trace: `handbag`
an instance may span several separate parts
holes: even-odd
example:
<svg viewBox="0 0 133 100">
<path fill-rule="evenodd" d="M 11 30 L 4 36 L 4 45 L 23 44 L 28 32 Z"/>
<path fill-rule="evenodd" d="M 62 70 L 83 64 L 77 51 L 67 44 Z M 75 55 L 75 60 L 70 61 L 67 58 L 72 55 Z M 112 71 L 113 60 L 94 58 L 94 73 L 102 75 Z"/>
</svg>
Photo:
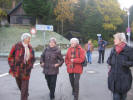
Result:
<svg viewBox="0 0 133 100">
<path fill-rule="evenodd" d="M 85 58 L 83 62 L 81 63 L 82 67 L 87 67 L 87 58 L 85 54 Z M 78 48 L 78 54 L 80 58 L 80 50 Z"/>
<path fill-rule="evenodd" d="M 87 59 L 85 55 L 85 60 L 81 63 L 83 67 L 87 67 Z"/>
</svg>

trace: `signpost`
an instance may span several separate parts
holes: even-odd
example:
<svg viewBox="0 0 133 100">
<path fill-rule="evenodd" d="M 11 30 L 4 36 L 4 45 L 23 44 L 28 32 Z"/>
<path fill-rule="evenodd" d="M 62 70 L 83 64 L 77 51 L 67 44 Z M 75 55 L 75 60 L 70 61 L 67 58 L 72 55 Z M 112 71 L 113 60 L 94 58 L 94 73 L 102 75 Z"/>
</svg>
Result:
<svg viewBox="0 0 133 100">
<path fill-rule="evenodd" d="M 53 25 L 45 25 L 37 24 L 36 26 L 36 30 L 40 30 L 43 31 L 44 43 L 44 49 L 45 47 L 45 31 L 53 31 Z"/>
<path fill-rule="evenodd" d="M 130 37 L 131 33 L 130 35 L 131 30 L 129 26 L 126 30 L 128 38 L 128 43 L 130 47 Z"/>
<path fill-rule="evenodd" d="M 36 28 L 31 28 L 30 32 L 32 35 L 32 37 L 35 37 L 36 31 L 37 33 Z"/>
<path fill-rule="evenodd" d="M 53 31 L 53 25 L 45 25 L 37 24 L 36 26 L 36 30 L 49 31 Z"/>
</svg>

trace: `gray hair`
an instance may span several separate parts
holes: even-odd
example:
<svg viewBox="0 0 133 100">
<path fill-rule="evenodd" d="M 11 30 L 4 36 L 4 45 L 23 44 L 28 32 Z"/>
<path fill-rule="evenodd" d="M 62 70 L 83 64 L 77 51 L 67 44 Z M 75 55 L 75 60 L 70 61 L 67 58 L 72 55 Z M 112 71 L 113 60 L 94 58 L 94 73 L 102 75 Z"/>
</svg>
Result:
<svg viewBox="0 0 133 100">
<path fill-rule="evenodd" d="M 73 42 L 79 44 L 79 40 L 76 38 L 72 38 L 70 41 L 71 45 Z"/>
<path fill-rule="evenodd" d="M 126 43 L 126 38 L 125 33 L 116 33 L 114 36 L 113 34 L 114 38 L 118 38 L 120 41 Z"/>
<path fill-rule="evenodd" d="M 50 43 L 51 41 L 54 42 L 56 45 L 56 38 L 55 37 L 51 37 L 49 41 Z"/>
<path fill-rule="evenodd" d="M 21 41 L 25 41 L 23 40 L 30 37 L 31 39 L 31 35 L 28 33 L 23 33 L 21 37 Z"/>
</svg>

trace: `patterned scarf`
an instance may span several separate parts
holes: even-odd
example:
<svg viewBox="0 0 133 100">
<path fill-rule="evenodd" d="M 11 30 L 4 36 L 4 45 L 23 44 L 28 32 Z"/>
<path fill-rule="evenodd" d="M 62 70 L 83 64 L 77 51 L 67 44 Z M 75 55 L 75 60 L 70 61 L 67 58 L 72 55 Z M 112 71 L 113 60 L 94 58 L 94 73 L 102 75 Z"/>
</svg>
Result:
<svg viewBox="0 0 133 100">
<path fill-rule="evenodd" d="M 122 50 L 123 50 L 126 44 L 126 43 L 123 42 L 115 46 L 115 49 L 118 55 Z"/>
</svg>

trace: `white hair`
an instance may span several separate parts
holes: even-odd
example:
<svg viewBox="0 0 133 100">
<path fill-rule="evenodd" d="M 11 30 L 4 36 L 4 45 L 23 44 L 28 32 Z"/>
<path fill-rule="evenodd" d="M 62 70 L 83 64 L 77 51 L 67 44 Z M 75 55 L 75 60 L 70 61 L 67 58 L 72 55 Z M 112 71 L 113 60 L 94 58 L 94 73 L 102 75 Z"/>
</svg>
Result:
<svg viewBox="0 0 133 100">
<path fill-rule="evenodd" d="M 125 33 L 116 33 L 114 36 L 113 34 L 114 38 L 118 38 L 120 41 L 126 43 L 126 38 Z"/>
<path fill-rule="evenodd" d="M 21 37 L 21 41 L 25 41 L 23 40 L 29 37 L 31 38 L 31 35 L 28 33 L 23 33 Z"/>
<path fill-rule="evenodd" d="M 79 44 L 79 40 L 76 38 L 71 38 L 70 43 L 73 44 L 71 43 L 75 43 Z"/>
<path fill-rule="evenodd" d="M 55 37 L 51 37 L 49 41 L 50 43 L 51 41 L 54 42 L 56 45 L 56 38 Z"/>
</svg>

